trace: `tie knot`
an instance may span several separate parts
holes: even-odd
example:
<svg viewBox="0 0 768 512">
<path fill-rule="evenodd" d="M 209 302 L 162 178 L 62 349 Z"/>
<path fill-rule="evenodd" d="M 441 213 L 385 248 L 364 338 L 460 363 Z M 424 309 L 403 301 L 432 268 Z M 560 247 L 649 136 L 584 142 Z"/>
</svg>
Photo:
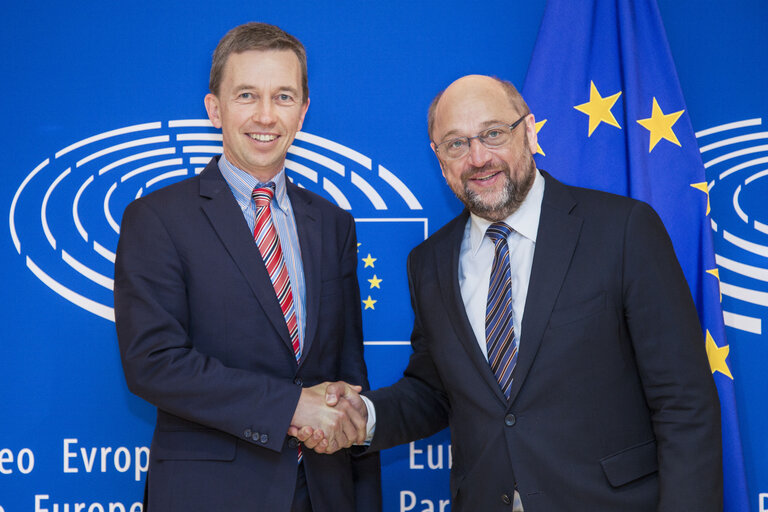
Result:
<svg viewBox="0 0 768 512">
<path fill-rule="evenodd" d="M 255 188 L 252 193 L 252 197 L 255 203 L 256 207 L 267 207 L 270 205 L 271 201 L 274 196 L 274 183 L 271 182 L 265 186 Z"/>
<path fill-rule="evenodd" d="M 502 222 L 496 222 L 487 228 L 486 235 L 492 240 L 494 244 L 501 240 L 506 240 L 513 231 L 506 223 Z"/>
</svg>

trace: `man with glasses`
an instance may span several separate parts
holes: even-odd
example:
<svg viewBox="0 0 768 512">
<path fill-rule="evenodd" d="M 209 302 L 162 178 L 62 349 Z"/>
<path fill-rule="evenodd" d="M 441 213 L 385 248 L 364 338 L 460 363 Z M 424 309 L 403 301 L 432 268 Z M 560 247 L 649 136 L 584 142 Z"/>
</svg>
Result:
<svg viewBox="0 0 768 512">
<path fill-rule="evenodd" d="M 647 204 L 611 194 L 564 185 L 536 167 L 532 156 L 538 145 L 533 115 L 513 85 L 484 75 L 460 78 L 435 98 L 429 110 L 429 134 L 445 180 L 467 209 L 411 252 L 407 265 L 415 320 L 412 338 L 413 353 L 402 379 L 392 386 L 365 393 L 366 406 L 353 390 L 336 384 L 325 390 L 330 404 L 347 400 L 368 416 L 371 451 L 422 438 L 450 425 L 453 455 L 450 486 L 453 512 L 508 510 L 531 512 L 574 511 L 717 511 L 722 509 L 722 472 L 719 407 L 696 310 L 667 233 L 655 212 Z"/>
</svg>

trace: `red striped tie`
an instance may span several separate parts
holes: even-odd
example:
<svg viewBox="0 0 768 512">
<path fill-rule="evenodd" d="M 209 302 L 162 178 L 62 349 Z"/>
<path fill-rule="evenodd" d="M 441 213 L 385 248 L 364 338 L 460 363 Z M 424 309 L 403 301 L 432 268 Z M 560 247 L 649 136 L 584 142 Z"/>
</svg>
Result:
<svg viewBox="0 0 768 512">
<path fill-rule="evenodd" d="M 279 238 L 272 221 L 270 204 L 274 194 L 273 183 L 270 187 L 254 188 L 252 195 L 256 208 L 256 220 L 254 232 L 254 237 L 264 261 L 283 313 L 288 328 L 297 362 L 300 357 L 301 352 L 298 334 L 298 327 L 288 271 L 284 260 Z"/>
<path fill-rule="evenodd" d="M 264 261 L 287 325 L 297 363 L 301 355 L 301 351 L 296 314 L 290 283 L 290 279 L 284 259 L 279 239 L 271 217 L 271 201 L 274 195 L 274 183 L 270 183 L 269 186 L 254 189 L 252 195 L 256 209 L 256 219 L 254 231 L 254 237 Z M 301 450 L 299 446 L 299 461 L 302 457 Z"/>
</svg>

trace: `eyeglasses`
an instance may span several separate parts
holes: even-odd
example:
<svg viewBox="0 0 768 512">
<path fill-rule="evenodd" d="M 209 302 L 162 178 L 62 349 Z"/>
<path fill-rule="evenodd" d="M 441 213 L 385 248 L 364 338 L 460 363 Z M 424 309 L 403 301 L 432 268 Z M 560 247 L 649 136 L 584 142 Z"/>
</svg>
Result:
<svg viewBox="0 0 768 512">
<path fill-rule="evenodd" d="M 503 146 L 511 139 L 512 132 L 529 114 L 525 114 L 513 123 L 509 125 L 506 124 L 492 127 L 485 130 L 472 137 L 459 137 L 448 140 L 436 145 L 436 151 L 446 159 L 458 159 L 463 157 L 469 153 L 471 141 L 477 138 L 485 147 L 493 149 Z"/>
</svg>

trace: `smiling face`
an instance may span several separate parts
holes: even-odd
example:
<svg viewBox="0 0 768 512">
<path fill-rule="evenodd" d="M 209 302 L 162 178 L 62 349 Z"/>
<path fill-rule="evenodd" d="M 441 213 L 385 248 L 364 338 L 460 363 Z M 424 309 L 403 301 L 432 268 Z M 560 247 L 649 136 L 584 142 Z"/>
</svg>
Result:
<svg viewBox="0 0 768 512">
<path fill-rule="evenodd" d="M 471 141 L 469 153 L 461 158 L 451 160 L 444 158 L 436 151 L 443 175 L 452 190 L 471 212 L 494 222 L 502 220 L 518 209 L 530 189 L 535 176 L 536 167 L 532 156 L 536 149 L 535 119 L 530 113 L 513 132 L 511 140 L 506 145 L 491 149 L 487 148 L 477 138 Z M 441 142 L 458 137 L 473 137 L 484 130 L 494 126 L 512 123 L 525 113 L 517 110 L 510 101 L 507 93 L 497 81 L 489 77 L 479 76 L 467 76 L 456 81 L 448 87 L 442 95 L 435 109 L 434 125 L 431 133 L 433 151 Z"/>
<path fill-rule="evenodd" d="M 214 126 L 222 129 L 224 155 L 235 166 L 247 172 L 263 183 L 273 178 L 283 167 L 287 151 L 301 127 L 309 104 L 309 99 L 302 98 L 301 74 L 300 63 L 295 53 L 289 50 L 252 50 L 231 54 L 227 60 L 218 94 L 208 94 L 204 99 L 209 118 Z"/>
</svg>

